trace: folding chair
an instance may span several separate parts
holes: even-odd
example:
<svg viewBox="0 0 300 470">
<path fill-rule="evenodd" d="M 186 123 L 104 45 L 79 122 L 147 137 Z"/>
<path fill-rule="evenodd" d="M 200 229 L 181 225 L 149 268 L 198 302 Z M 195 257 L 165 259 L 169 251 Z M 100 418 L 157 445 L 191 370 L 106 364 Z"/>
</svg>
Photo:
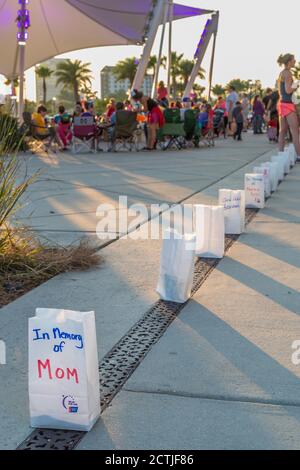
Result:
<svg viewBox="0 0 300 470">
<path fill-rule="evenodd" d="M 73 153 L 76 154 L 82 151 L 87 152 L 85 151 L 96 153 L 97 149 L 97 128 L 93 116 L 86 116 L 84 117 L 75 117 L 73 125 L 73 138 L 72 142 L 73 146 Z"/>
<path fill-rule="evenodd" d="M 181 122 L 180 110 L 176 108 L 169 108 L 164 111 L 165 124 L 162 128 L 158 130 L 157 135 L 157 140 L 162 150 L 166 150 L 174 147 L 178 149 L 184 148 L 186 143 L 185 138 L 186 135 L 183 122 Z M 168 139 L 166 144 L 166 138 Z"/>
<path fill-rule="evenodd" d="M 49 130 L 49 133 L 43 135 L 37 132 L 41 127 L 36 125 L 32 119 L 31 113 L 27 112 L 23 112 L 23 123 L 21 127 L 21 131 L 25 136 L 25 144 L 30 150 L 33 154 L 42 152 L 49 153 L 50 150 L 56 153 L 57 149 L 54 145 L 55 139 L 55 134 L 50 129 L 45 127 L 45 129 Z"/>
<path fill-rule="evenodd" d="M 193 142 L 194 146 L 197 147 L 199 146 L 200 134 L 198 123 L 198 119 L 199 111 L 196 109 L 188 109 L 185 111 L 184 118 L 184 123 L 185 137 L 187 142 Z"/>
<path fill-rule="evenodd" d="M 112 132 L 111 140 L 110 144 L 109 151 L 114 152 L 124 150 L 131 151 L 133 150 L 138 151 L 138 128 L 137 113 L 132 111 L 124 110 L 120 110 L 116 112 L 116 124 Z"/>
</svg>

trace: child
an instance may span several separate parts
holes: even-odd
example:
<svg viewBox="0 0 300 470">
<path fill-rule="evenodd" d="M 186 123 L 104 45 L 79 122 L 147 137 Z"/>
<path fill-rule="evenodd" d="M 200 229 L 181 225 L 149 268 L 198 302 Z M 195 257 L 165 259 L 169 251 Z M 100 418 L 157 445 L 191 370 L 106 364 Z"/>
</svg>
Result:
<svg viewBox="0 0 300 470">
<path fill-rule="evenodd" d="M 268 130 L 267 134 L 269 139 L 269 142 L 278 142 L 278 119 L 276 116 L 272 116 L 268 123 Z"/>
<path fill-rule="evenodd" d="M 209 115 L 207 106 L 203 104 L 202 106 L 201 104 L 200 112 L 198 116 L 198 124 L 200 129 L 204 129 L 207 127 L 209 118 Z"/>
<path fill-rule="evenodd" d="M 242 133 L 244 125 L 244 121 L 243 108 L 241 104 L 241 102 L 237 101 L 235 107 L 234 106 L 232 117 L 233 115 L 233 121 L 235 122 L 236 126 L 236 130 L 234 134 L 233 135 L 234 140 L 242 141 Z"/>
</svg>

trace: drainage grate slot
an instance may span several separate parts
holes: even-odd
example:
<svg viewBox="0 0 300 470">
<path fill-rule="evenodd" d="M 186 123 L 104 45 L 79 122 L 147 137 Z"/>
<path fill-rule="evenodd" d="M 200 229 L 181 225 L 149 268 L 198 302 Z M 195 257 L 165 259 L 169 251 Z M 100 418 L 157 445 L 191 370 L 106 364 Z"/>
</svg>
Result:
<svg viewBox="0 0 300 470">
<path fill-rule="evenodd" d="M 103 412 L 139 365 L 156 342 L 160 339 L 167 329 L 187 304 L 180 304 L 159 300 L 142 317 L 113 348 L 102 360 L 100 366 L 100 382 L 101 408 Z M 81 432 L 41 429 L 36 429 L 30 435 L 16 450 L 73 450 L 79 443 L 86 433 Z M 210 274 L 222 260 L 216 259 L 200 259 L 196 262 L 192 296 L 196 293 Z M 226 236 L 225 243 L 226 253 L 240 236 Z M 250 223 L 259 210 L 246 209 L 246 224 Z"/>
</svg>

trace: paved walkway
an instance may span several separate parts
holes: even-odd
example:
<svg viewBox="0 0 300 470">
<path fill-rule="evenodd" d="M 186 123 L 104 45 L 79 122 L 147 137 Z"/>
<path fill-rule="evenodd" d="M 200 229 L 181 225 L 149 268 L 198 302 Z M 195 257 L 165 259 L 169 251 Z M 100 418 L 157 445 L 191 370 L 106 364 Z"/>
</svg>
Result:
<svg viewBox="0 0 300 470">
<path fill-rule="evenodd" d="M 292 343 L 300 335 L 299 306 L 299 280 L 300 252 L 299 221 L 300 169 L 298 165 L 236 244 L 142 363 L 103 415 L 101 420 L 79 445 L 83 449 L 183 449 L 298 448 L 300 435 L 300 400 L 298 396 L 300 368 L 291 363 Z M 85 273 L 71 273 L 53 279 L 0 311 L 0 332 L 8 347 L 8 365 L 0 368 L 0 405 L 0 417 L 4 424 L 0 430 L 0 448 L 15 448 L 29 433 L 27 385 L 27 318 L 32 316 L 36 307 L 58 307 L 96 311 L 100 360 L 157 299 L 155 292 L 159 262 L 160 242 L 121 240 L 103 249 L 104 267 Z M 123 194 L 132 194 L 133 200 L 141 201 L 147 187 L 147 201 L 178 201 L 184 197 L 190 202 L 216 202 L 217 190 L 221 187 L 241 188 L 243 184 L 243 175 L 259 162 L 267 160 L 270 147 L 264 139 L 248 135 L 243 147 L 233 142 L 220 143 L 216 149 L 176 153 L 100 156 L 99 161 L 90 156 L 78 157 L 63 156 L 63 160 L 47 170 L 55 180 L 65 169 L 64 186 L 68 180 L 73 186 L 65 191 L 64 196 L 46 195 L 52 180 L 37 188 L 36 200 L 45 195 L 40 205 L 35 205 L 40 215 L 33 216 L 33 225 L 39 223 L 34 219 L 57 205 L 60 197 L 66 197 L 71 207 L 61 207 L 61 211 L 73 209 L 74 217 L 57 217 L 61 224 L 76 226 L 79 206 L 74 197 L 78 192 L 73 183 L 87 177 L 78 169 L 73 181 L 71 176 L 72 162 L 79 165 L 79 158 L 91 165 L 90 180 L 98 189 L 87 187 L 92 231 L 95 207 L 99 204 L 98 198 L 106 195 L 105 176 L 98 188 L 94 166 L 111 168 L 106 177 L 112 187 L 112 174 L 116 179 L 114 199 L 119 194 L 118 185 L 130 174 L 131 186 L 128 182 Z M 64 243 L 70 240 L 69 232 L 58 232 L 59 225 L 55 225 L 52 233 L 56 240 Z M 46 232 L 54 214 L 49 214 L 39 229 Z M 40 162 L 30 159 L 29 170 L 33 170 Z M 146 184 L 149 174 L 161 182 Z M 135 183 L 142 173 L 142 182 Z"/>
</svg>

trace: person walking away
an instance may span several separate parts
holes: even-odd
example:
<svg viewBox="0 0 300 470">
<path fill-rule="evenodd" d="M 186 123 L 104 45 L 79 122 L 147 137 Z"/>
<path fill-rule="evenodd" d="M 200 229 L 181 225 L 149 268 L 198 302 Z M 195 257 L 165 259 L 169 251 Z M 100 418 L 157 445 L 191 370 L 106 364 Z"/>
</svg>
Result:
<svg viewBox="0 0 300 470">
<path fill-rule="evenodd" d="M 266 112 L 269 112 L 269 105 L 272 99 L 272 93 L 273 93 L 271 88 L 267 88 L 266 93 L 267 94 L 263 97 L 262 101 L 265 108 Z M 270 115 L 268 115 L 267 118 L 268 121 L 270 119 Z"/>
<path fill-rule="evenodd" d="M 253 130 L 254 134 L 262 134 L 263 132 L 262 128 L 265 111 L 265 108 L 259 96 L 260 95 L 256 95 L 254 99 L 253 106 Z"/>
<path fill-rule="evenodd" d="M 233 121 L 233 115 L 232 115 L 234 107 L 235 107 L 237 102 L 239 99 L 239 97 L 236 91 L 235 87 L 231 86 L 228 91 L 229 91 L 229 93 L 226 98 L 226 107 L 228 114 L 228 121 L 230 131 L 231 129 L 231 124 Z"/>
<path fill-rule="evenodd" d="M 285 144 L 285 140 L 287 132 L 290 129 L 294 146 L 297 154 L 297 162 L 300 162 L 300 151 L 299 128 L 299 120 L 296 107 L 293 101 L 293 93 L 299 88 L 299 81 L 294 82 L 291 70 L 296 64 L 295 56 L 291 54 L 280 55 L 278 59 L 278 64 L 285 67 L 284 69 L 280 74 L 278 81 L 278 91 L 280 96 L 280 100 L 278 104 L 278 110 L 280 123 L 279 144 L 279 150 L 284 152 Z"/>
<path fill-rule="evenodd" d="M 244 125 L 244 119 L 243 110 L 241 102 L 237 101 L 235 106 L 232 112 L 232 118 L 234 123 L 235 121 L 236 125 L 236 130 L 233 136 L 234 140 L 242 141 L 242 133 Z"/>
</svg>

